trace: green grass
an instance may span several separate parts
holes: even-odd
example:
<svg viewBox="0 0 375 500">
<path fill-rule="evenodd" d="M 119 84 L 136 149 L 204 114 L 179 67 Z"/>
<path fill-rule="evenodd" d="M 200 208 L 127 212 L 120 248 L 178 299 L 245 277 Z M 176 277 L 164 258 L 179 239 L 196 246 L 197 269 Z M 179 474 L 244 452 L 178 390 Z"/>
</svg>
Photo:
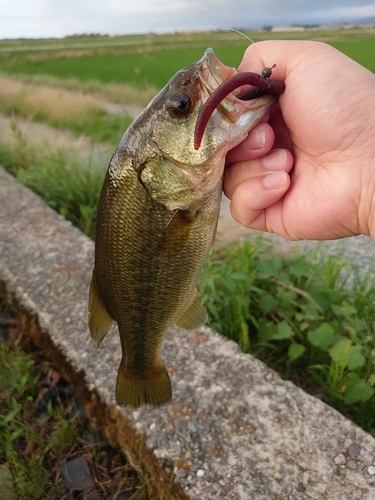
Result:
<svg viewBox="0 0 375 500">
<path fill-rule="evenodd" d="M 68 442 L 66 433 L 62 434 L 56 427 L 49 429 L 48 436 L 44 435 L 53 414 L 51 407 L 48 414 L 39 418 L 38 424 L 32 423 L 33 404 L 37 395 L 37 382 L 40 376 L 33 368 L 34 364 L 33 360 L 27 355 L 18 350 L 14 351 L 9 350 L 4 344 L 0 344 L 0 392 L 2 400 L 2 405 L 0 417 L 0 462 L 8 464 L 12 474 L 12 482 L 17 498 L 34 500 L 54 496 L 61 495 L 65 492 L 59 485 L 55 485 L 46 476 L 46 467 L 53 467 L 54 461 L 50 450 L 59 450 L 60 446 L 73 448 L 77 437 L 76 431 L 72 433 Z M 62 425 L 69 424 L 69 420 L 61 421 Z M 64 437 L 64 442 L 59 438 Z"/>
<path fill-rule="evenodd" d="M 98 38 L 12 42 L 0 42 L 0 72 L 20 75 L 19 80 L 26 82 L 44 82 L 54 88 L 78 89 L 81 83 L 83 92 L 93 92 L 119 102 L 135 102 L 143 105 L 181 68 L 200 58 L 208 45 L 213 46 L 219 59 L 232 66 L 237 66 L 249 42 L 238 34 L 231 33 L 206 33 L 191 35 L 153 35 L 130 37 Z M 34 105 L 26 84 L 25 89 L 20 91 L 20 95 L 5 93 L 0 102 L 0 110 L 8 114 L 18 114 L 32 120 L 46 123 L 60 129 L 68 129 L 78 135 L 85 135 L 94 141 L 109 143 L 114 148 L 132 120 L 124 114 L 109 114 L 99 105 L 94 103 L 83 110 L 72 110 L 63 117 L 59 117 L 54 107 L 47 99 L 42 105 L 38 99 Z M 375 36 L 370 32 L 356 30 L 348 32 L 337 31 L 290 33 L 246 33 L 255 40 L 267 38 L 306 38 L 326 41 L 375 72 L 375 62 L 373 55 L 375 48 Z"/>
<path fill-rule="evenodd" d="M 249 42 L 236 34 L 221 33 L 217 34 L 208 33 L 196 35 L 152 35 L 141 37 L 117 37 L 113 39 L 102 41 L 95 49 L 95 40 L 88 40 L 83 42 L 87 50 L 82 50 L 82 42 L 64 42 L 64 48 L 52 42 L 50 50 L 46 50 L 46 41 L 41 45 L 40 50 L 35 50 L 38 46 L 27 43 L 19 45 L 17 50 L 9 51 L 9 47 L 5 47 L 2 52 L 0 43 L 0 72 L 17 73 L 32 75 L 48 74 L 63 79 L 74 77 L 83 81 L 96 80 L 106 83 L 112 82 L 129 83 L 142 89 L 151 84 L 159 89 L 166 84 L 176 71 L 202 57 L 204 51 L 208 46 L 221 47 L 227 54 L 228 38 L 235 50 L 235 54 L 227 64 L 238 64 L 241 54 Z"/>
<path fill-rule="evenodd" d="M 93 141 L 106 143 L 114 148 L 116 147 L 124 133 L 131 123 L 134 120 L 125 114 L 109 114 L 100 110 L 92 110 L 91 112 L 84 114 L 76 120 L 57 121 L 55 122 L 51 121 L 51 125 L 61 129 L 68 129 L 79 136 L 83 135 L 88 137 Z M 40 116 L 34 114 L 34 118 L 43 122 L 43 114 Z"/>
<path fill-rule="evenodd" d="M 260 239 L 255 241 L 247 241 L 243 246 L 232 245 L 219 254 L 214 254 L 206 261 L 198 287 L 201 298 L 209 313 L 209 325 L 218 332 L 237 342 L 244 352 L 250 352 L 282 375 L 334 407 L 375 436 L 375 337 L 374 333 L 375 307 L 375 280 L 371 269 L 365 277 L 360 277 L 357 267 L 321 252 L 317 249 L 309 255 L 301 254 L 276 256 L 270 241 Z M 353 277 L 353 283 L 349 288 L 346 282 L 349 275 Z"/>
<path fill-rule="evenodd" d="M 32 117 L 34 121 L 39 122 L 46 123 L 56 128 L 63 130 L 68 129 L 78 136 L 85 136 L 96 142 L 106 143 L 114 149 L 119 142 L 122 136 L 133 120 L 125 114 L 109 114 L 102 110 L 98 109 L 91 109 L 77 117 L 71 118 L 67 118 L 63 120 L 57 119 L 50 119 L 47 114 L 41 110 L 36 112 Z"/>
<path fill-rule="evenodd" d="M 78 155 L 74 151 L 63 148 L 52 148 L 46 141 L 34 143 L 27 140 L 27 139 L 13 122 L 12 127 L 12 134 L 10 139 L 0 143 L 0 164 L 5 168 L 21 182 L 41 196 L 47 204 L 78 227 L 86 234 L 93 237 L 95 232 L 95 222 L 96 208 L 107 165 L 101 157 L 97 158 L 94 154 L 90 155 Z"/>
<path fill-rule="evenodd" d="M 106 142 L 115 146 L 131 122 L 130 118 L 123 114 L 110 115 L 100 105 L 93 103 L 83 108 L 73 106 L 70 112 L 60 117 L 56 111 L 60 106 L 53 106 L 53 96 L 41 103 L 39 98 L 34 105 L 27 85 L 31 84 L 34 90 L 41 83 L 49 86 L 53 89 L 62 88 L 76 91 L 81 88 L 84 93 L 93 93 L 118 102 L 137 103 L 143 105 L 180 69 L 201 57 L 205 48 L 213 46 L 218 57 L 228 65 L 237 66 L 249 42 L 237 33 L 228 32 L 177 35 L 161 35 L 79 38 L 52 40 L 0 42 L 0 72 L 18 75 L 21 82 L 25 82 L 25 87 L 17 94 L 5 93 L 0 102 L 0 110 L 8 114 L 18 114 L 32 120 L 46 123 L 60 129 L 68 129 L 78 135 L 85 135 L 97 142 Z M 246 32 L 254 41 L 270 38 L 318 39 L 330 43 L 371 70 L 375 72 L 375 37 L 373 31 L 356 30 L 338 31 L 314 31 L 294 33 Z"/>
<path fill-rule="evenodd" d="M 0 42 L 0 71 L 7 73 L 33 75 L 51 75 L 61 79 L 76 78 L 82 81 L 92 80 L 107 83 L 111 82 L 128 83 L 141 89 L 153 84 L 160 89 L 181 68 L 201 58 L 205 49 L 211 45 L 219 58 L 228 65 L 238 66 L 244 51 L 250 42 L 236 33 L 225 32 L 187 35 L 151 35 L 131 38 L 119 37 L 108 39 L 89 39 L 82 41 L 73 40 L 51 41 L 49 45 L 46 41 L 34 42 L 25 42 L 15 47 L 10 51 L 8 42 Z M 358 30 L 349 31 L 311 31 L 296 33 L 244 32 L 255 41 L 266 39 L 309 39 L 326 41 L 375 72 L 375 62 L 373 55 L 375 48 L 375 33 Z M 2 43 L 6 44 L 2 51 Z"/>
<path fill-rule="evenodd" d="M 125 54 L 93 55 L 69 58 L 56 58 L 39 61 L 32 61 L 19 59 L 3 60 L 0 64 L 0 71 L 7 73 L 18 73 L 30 75 L 51 75 L 61 79 L 74 77 L 84 81 L 97 80 L 103 83 L 127 83 L 142 89 L 154 84 L 160 90 L 177 71 L 202 57 L 205 49 L 201 48 L 186 48 L 179 50 L 170 50 Z M 224 59 L 228 65 L 238 65 L 241 55 L 244 51 L 245 46 L 236 49 L 236 56 L 226 49 L 222 49 L 230 55 L 230 60 Z"/>
<path fill-rule="evenodd" d="M 57 385 L 60 377 L 53 364 L 43 356 L 42 351 L 34 350 L 28 355 L 17 346 L 19 341 L 22 345 L 23 330 L 12 307 L 0 295 L 0 333 L 8 338 L 9 345 L 0 338 L 0 466 L 9 471 L 10 475 L 5 482 L 1 482 L 1 498 L 16 498 L 22 500 L 59 499 L 66 497 L 68 490 L 58 469 L 59 464 L 83 455 L 99 489 L 108 498 L 117 498 L 121 491 L 134 492 L 133 499 L 148 499 L 147 488 L 150 480 L 146 473 L 138 474 L 125 459 L 121 450 L 113 448 L 108 445 L 101 446 L 95 445 L 95 436 L 99 435 L 92 422 L 79 414 L 74 397 L 61 395 Z M 54 400 L 47 398 L 43 399 L 44 390 L 54 394 Z"/>
</svg>

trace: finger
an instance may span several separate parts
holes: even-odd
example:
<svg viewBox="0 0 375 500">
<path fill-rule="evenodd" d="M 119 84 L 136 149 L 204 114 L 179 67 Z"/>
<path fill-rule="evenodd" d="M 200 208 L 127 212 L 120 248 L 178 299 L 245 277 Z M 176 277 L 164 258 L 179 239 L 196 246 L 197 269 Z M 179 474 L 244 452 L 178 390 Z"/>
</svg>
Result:
<svg viewBox="0 0 375 500">
<path fill-rule="evenodd" d="M 287 191 L 290 185 L 290 179 L 289 174 L 284 171 L 273 172 L 267 175 L 260 176 L 246 180 L 237 187 L 233 194 L 230 207 L 233 218 L 246 227 L 259 230 L 267 231 L 266 220 L 266 210 L 278 203 Z"/>
<path fill-rule="evenodd" d="M 228 152 L 226 160 L 226 166 L 239 161 L 249 160 L 263 156 L 269 152 L 274 142 L 275 136 L 272 127 L 265 122 L 259 124 L 253 129 L 249 133 L 245 140 L 240 144 L 230 151 Z"/>
<path fill-rule="evenodd" d="M 280 149 L 278 150 L 272 150 L 267 156 L 249 161 L 239 162 L 234 164 L 226 170 L 224 180 L 224 192 L 227 197 L 231 199 L 234 191 L 238 185 L 245 181 L 245 180 L 263 175 L 267 175 L 273 171 L 281 171 L 290 172 L 293 166 L 293 156 L 287 149 Z"/>
</svg>

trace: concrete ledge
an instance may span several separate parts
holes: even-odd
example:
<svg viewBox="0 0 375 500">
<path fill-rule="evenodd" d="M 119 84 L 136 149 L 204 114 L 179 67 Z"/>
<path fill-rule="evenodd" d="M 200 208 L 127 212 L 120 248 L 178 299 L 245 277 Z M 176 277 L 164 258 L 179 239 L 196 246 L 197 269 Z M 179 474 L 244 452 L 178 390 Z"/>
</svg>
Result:
<svg viewBox="0 0 375 500">
<path fill-rule="evenodd" d="M 162 355 L 170 372 L 173 388 L 173 402 L 160 409 L 142 408 L 136 411 L 119 409 L 114 402 L 114 389 L 121 352 L 116 328 L 107 336 L 99 350 L 95 349 L 90 340 L 86 323 L 88 290 L 93 260 L 93 242 L 50 209 L 36 196 L 0 169 L 0 280 L 3 288 L 15 299 L 34 340 L 42 345 L 76 387 L 94 421 L 103 427 L 112 444 L 118 444 L 126 450 L 136 464 L 140 462 L 152 478 L 152 499 L 168 498 L 219 499 L 291 500 L 296 499 L 375 500 L 375 439 L 331 408 L 280 377 L 252 356 L 241 353 L 237 345 L 206 328 L 190 333 L 176 329 L 169 330 Z M 172 468 L 176 473 L 176 481 L 169 481 Z"/>
</svg>

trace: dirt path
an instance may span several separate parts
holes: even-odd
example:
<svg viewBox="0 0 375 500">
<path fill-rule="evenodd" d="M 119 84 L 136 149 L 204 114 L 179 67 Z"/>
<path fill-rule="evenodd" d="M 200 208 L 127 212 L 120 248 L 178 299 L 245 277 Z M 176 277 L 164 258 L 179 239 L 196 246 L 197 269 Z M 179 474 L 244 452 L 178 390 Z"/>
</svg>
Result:
<svg viewBox="0 0 375 500">
<path fill-rule="evenodd" d="M 0 136 L 2 139 L 7 135 L 11 133 L 11 122 L 15 122 L 17 126 L 27 139 L 33 142 L 40 142 L 42 145 L 44 139 L 50 147 L 58 149 L 61 148 L 75 151 L 78 154 L 94 156 L 98 157 L 100 161 L 107 163 L 113 151 L 107 145 L 91 142 L 87 137 L 83 136 L 78 137 L 68 130 L 60 130 L 45 124 L 31 121 L 18 116 L 10 116 L 0 113 Z"/>
<path fill-rule="evenodd" d="M 119 114 L 124 113 L 134 119 L 138 117 L 138 115 L 142 112 L 144 108 L 138 105 L 122 104 L 106 101 L 102 101 L 98 101 L 105 110 L 110 114 Z"/>
<path fill-rule="evenodd" d="M 0 133 L 2 137 L 10 132 L 10 125 L 12 121 L 16 123 L 19 128 L 26 137 L 33 141 L 38 140 L 46 139 L 56 146 L 62 146 L 73 147 L 74 149 L 78 148 L 92 147 L 91 141 L 84 137 L 78 137 L 68 131 L 59 130 L 42 123 L 37 123 L 18 116 L 10 116 L 0 113 Z"/>
</svg>

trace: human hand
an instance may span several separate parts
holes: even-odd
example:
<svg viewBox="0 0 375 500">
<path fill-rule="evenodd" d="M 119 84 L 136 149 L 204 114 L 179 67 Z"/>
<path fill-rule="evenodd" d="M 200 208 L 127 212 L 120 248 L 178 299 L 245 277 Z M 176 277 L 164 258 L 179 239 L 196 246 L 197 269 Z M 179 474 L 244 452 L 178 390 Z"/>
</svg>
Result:
<svg viewBox="0 0 375 500">
<path fill-rule="evenodd" d="M 224 187 L 225 194 L 231 199 L 231 211 L 234 218 L 246 227 L 276 233 L 288 239 L 332 239 L 359 234 L 370 234 L 375 240 L 375 149 L 373 136 L 375 131 L 375 75 L 330 46 L 319 42 L 297 41 L 269 41 L 250 46 L 238 70 L 259 72 L 273 60 L 277 63 L 271 78 L 285 81 L 286 91 L 279 99 L 279 106 L 272 112 L 269 122 L 275 133 L 274 149 L 262 158 L 251 145 L 251 138 L 263 128 L 263 151 L 269 151 L 273 133 L 267 124 L 259 124 L 244 142 L 228 153 Z"/>
</svg>

